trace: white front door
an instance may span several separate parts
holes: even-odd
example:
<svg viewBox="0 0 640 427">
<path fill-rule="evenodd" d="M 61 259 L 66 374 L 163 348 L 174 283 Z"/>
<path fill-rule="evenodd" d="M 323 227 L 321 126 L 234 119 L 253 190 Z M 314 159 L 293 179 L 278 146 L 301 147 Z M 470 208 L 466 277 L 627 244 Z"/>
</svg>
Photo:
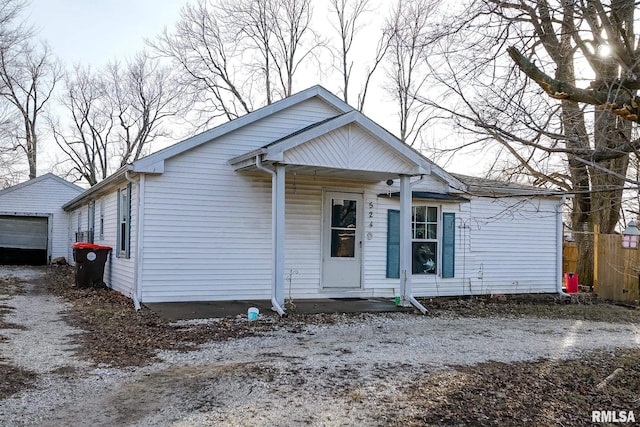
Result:
<svg viewBox="0 0 640 427">
<path fill-rule="evenodd" d="M 362 244 L 362 221 L 363 195 L 356 193 L 334 192 L 326 192 L 324 197 L 323 246 L 323 258 L 322 265 L 323 288 L 361 288 Z"/>
</svg>

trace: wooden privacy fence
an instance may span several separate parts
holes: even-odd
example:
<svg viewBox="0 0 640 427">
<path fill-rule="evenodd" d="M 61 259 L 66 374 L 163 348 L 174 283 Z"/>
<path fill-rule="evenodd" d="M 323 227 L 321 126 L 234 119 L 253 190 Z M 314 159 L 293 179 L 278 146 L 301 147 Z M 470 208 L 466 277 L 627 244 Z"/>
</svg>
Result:
<svg viewBox="0 0 640 427">
<path fill-rule="evenodd" d="M 597 258 L 595 291 L 601 299 L 634 304 L 638 304 L 640 297 L 639 285 L 640 281 L 640 249 L 626 249 L 622 247 L 622 236 L 617 234 L 597 234 Z"/>
<path fill-rule="evenodd" d="M 563 273 L 568 273 L 577 272 L 578 249 L 576 242 L 563 242 Z"/>
<path fill-rule="evenodd" d="M 596 258 L 597 265 L 594 265 L 594 291 L 601 299 L 636 305 L 640 305 L 640 249 L 626 249 L 622 247 L 622 236 L 617 234 L 598 234 L 588 233 L 593 235 L 593 240 L 586 243 L 592 244 L 597 251 Z M 578 250 L 576 242 L 563 242 L 563 273 L 577 272 Z"/>
</svg>

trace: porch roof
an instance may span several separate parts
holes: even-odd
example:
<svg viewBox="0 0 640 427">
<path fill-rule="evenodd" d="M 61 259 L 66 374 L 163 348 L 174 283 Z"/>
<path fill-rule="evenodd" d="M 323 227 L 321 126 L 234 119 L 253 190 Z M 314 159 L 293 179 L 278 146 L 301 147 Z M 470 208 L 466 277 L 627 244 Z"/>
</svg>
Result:
<svg viewBox="0 0 640 427">
<path fill-rule="evenodd" d="M 470 202 L 470 200 L 461 196 L 452 194 L 447 194 L 424 191 L 412 191 L 412 199 L 428 200 L 432 200 L 437 201 L 463 203 Z M 386 193 L 382 193 L 378 195 L 380 197 L 397 198 L 401 197 L 399 192 L 393 192 L 388 194 Z"/>
<path fill-rule="evenodd" d="M 455 188 L 464 189 L 466 185 L 443 170 L 358 111 L 353 110 L 316 123 L 256 149 L 230 159 L 228 163 L 237 171 L 241 170 L 250 171 L 257 169 L 256 160 L 259 156 L 260 162 L 286 164 L 288 169 L 298 173 L 380 180 L 399 175 L 434 175 Z"/>
</svg>

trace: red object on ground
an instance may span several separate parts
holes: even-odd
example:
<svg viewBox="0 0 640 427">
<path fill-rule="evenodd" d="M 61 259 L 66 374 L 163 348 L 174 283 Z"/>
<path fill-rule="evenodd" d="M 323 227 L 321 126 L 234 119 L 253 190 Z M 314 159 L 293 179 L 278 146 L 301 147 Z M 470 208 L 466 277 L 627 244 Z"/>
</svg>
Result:
<svg viewBox="0 0 640 427">
<path fill-rule="evenodd" d="M 565 273 L 565 277 L 566 293 L 577 293 L 578 291 L 578 274 L 574 273 Z"/>
</svg>

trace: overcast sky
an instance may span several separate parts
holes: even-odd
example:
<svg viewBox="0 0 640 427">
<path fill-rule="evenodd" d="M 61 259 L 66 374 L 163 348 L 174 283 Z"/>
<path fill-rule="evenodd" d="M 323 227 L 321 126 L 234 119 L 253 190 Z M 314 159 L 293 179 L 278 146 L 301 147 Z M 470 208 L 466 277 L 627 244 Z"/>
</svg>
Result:
<svg viewBox="0 0 640 427">
<path fill-rule="evenodd" d="M 57 56 L 69 65 L 77 62 L 99 66 L 115 58 L 123 59 L 144 47 L 144 38 L 156 35 L 166 26 L 172 26 L 178 18 L 180 9 L 188 0 L 31 0 L 27 12 L 29 22 L 34 25 L 40 37 L 48 41 Z"/>
<path fill-rule="evenodd" d="M 38 31 L 38 37 L 48 42 L 56 56 L 69 68 L 77 62 L 96 69 L 115 59 L 124 60 L 145 47 L 144 38 L 153 38 L 166 27 L 172 28 L 178 19 L 181 8 L 190 0 L 28 0 L 29 4 L 24 17 Z M 395 114 L 389 114 L 388 108 L 379 108 L 391 101 L 386 93 L 374 85 L 370 90 L 368 105 L 365 110 L 366 114 L 393 132 L 397 131 L 397 119 Z M 318 80 L 317 74 L 306 71 L 309 75 L 303 76 L 303 70 L 298 79 L 302 86 L 295 89 L 301 90 L 308 86 L 319 83 L 334 91 L 339 87 L 338 83 Z M 318 13 L 328 10 L 328 2 L 322 1 L 315 4 L 314 10 Z M 378 24 L 370 23 L 371 28 L 377 28 Z M 363 38 L 367 41 L 366 34 L 362 33 Z M 376 19 L 369 15 L 369 20 Z M 376 47 L 371 43 L 371 50 Z M 448 168 L 452 165 L 441 165 Z M 386 5 L 386 0 L 380 3 Z"/>
</svg>

